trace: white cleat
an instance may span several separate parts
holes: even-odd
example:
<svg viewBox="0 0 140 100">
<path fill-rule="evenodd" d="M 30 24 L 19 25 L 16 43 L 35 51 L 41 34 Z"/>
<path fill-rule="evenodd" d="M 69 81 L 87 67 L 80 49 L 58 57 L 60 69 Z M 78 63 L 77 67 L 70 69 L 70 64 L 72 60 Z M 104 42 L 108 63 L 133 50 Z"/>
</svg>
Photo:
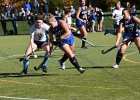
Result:
<svg viewBox="0 0 140 100">
<path fill-rule="evenodd" d="M 113 66 L 111 67 L 115 68 L 119 68 L 119 65 L 117 64 L 113 64 Z"/>
<path fill-rule="evenodd" d="M 65 70 L 65 62 L 63 62 L 60 60 L 58 60 L 59 64 L 60 64 L 60 68 L 64 70 Z"/>
</svg>

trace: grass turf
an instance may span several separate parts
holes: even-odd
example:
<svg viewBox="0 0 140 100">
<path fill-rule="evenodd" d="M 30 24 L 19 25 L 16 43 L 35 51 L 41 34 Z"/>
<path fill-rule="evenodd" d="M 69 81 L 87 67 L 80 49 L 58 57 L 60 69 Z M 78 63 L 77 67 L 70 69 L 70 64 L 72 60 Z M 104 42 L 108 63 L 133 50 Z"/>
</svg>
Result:
<svg viewBox="0 0 140 100">
<path fill-rule="evenodd" d="M 0 91 L 0 99 L 7 100 L 7 99 L 1 96 L 13 97 L 26 98 L 32 98 L 60 100 L 139 100 L 140 96 L 140 65 L 139 54 L 136 47 L 132 44 L 125 54 L 125 59 L 121 62 L 120 68 L 116 69 L 111 68 L 111 67 L 115 60 L 116 52 L 117 54 L 117 49 L 114 50 L 104 55 L 101 54 L 101 50 L 105 50 L 109 48 L 113 45 L 115 41 L 115 37 L 111 35 L 104 36 L 103 32 L 89 33 L 87 40 L 97 45 L 97 47 L 92 47 L 87 43 L 88 49 L 81 49 L 81 40 L 75 38 L 75 52 L 77 59 L 82 67 L 86 69 L 85 73 L 81 75 L 72 65 L 69 61 L 66 61 L 66 70 L 62 70 L 59 68 L 58 59 L 62 57 L 63 54 L 64 53 L 57 48 L 54 52 L 53 56 L 49 59 L 48 68 L 48 73 L 44 74 L 41 70 L 37 72 L 33 70 L 33 67 L 38 65 L 42 61 L 44 52 L 40 51 L 35 53 L 38 55 L 38 59 L 31 59 L 30 61 L 29 72 L 27 76 L 22 76 L 18 74 L 22 69 L 22 63 L 18 61 L 20 57 L 24 54 L 29 41 L 29 35 L 5 36 L 0 36 L 0 43 L 1 41 L 0 50 Z"/>
</svg>

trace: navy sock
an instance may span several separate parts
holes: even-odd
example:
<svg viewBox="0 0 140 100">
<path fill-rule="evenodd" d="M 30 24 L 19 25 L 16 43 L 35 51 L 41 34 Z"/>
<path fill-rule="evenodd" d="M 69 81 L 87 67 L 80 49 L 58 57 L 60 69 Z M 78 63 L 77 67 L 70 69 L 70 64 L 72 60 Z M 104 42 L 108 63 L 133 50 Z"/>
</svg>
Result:
<svg viewBox="0 0 140 100">
<path fill-rule="evenodd" d="M 119 65 L 122 59 L 123 55 L 124 54 L 119 51 L 121 50 L 119 50 L 116 57 L 116 64 L 118 64 Z"/>
<path fill-rule="evenodd" d="M 75 66 L 75 69 L 76 67 L 78 71 L 80 67 L 81 68 L 76 58 L 74 57 L 69 59 L 71 63 Z"/>
<path fill-rule="evenodd" d="M 82 47 L 85 47 L 85 41 L 82 41 Z M 86 38 L 82 38 L 85 40 L 86 40 Z"/>
<path fill-rule="evenodd" d="M 65 53 L 61 59 L 61 62 L 64 62 L 69 58 Z"/>
</svg>

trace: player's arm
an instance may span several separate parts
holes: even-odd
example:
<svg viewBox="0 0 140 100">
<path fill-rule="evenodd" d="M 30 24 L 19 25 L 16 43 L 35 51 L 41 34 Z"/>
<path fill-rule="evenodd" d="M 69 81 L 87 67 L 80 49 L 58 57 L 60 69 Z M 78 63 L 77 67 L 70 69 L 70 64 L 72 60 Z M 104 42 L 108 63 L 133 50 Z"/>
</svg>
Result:
<svg viewBox="0 0 140 100">
<path fill-rule="evenodd" d="M 61 39 L 64 39 L 68 37 L 70 33 L 70 30 L 68 26 L 64 20 L 61 20 L 60 23 L 61 27 L 63 28 L 65 33 L 61 36 Z"/>
<path fill-rule="evenodd" d="M 36 33 L 33 32 L 31 33 L 30 34 L 30 44 L 33 45 L 34 41 L 34 34 Z"/>
<path fill-rule="evenodd" d="M 76 16 L 77 19 L 82 21 L 83 22 L 84 22 L 83 19 L 81 19 L 79 18 L 81 10 L 80 6 L 77 11 Z"/>
<path fill-rule="evenodd" d="M 140 24 L 140 19 L 138 17 L 134 16 L 133 15 L 134 22 L 138 24 Z"/>
</svg>

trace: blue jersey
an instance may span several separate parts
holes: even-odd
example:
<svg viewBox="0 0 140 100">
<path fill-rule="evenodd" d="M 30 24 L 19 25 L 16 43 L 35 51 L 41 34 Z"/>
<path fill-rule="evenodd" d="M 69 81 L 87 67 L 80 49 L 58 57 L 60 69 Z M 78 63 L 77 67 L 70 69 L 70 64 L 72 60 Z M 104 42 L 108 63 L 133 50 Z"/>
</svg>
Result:
<svg viewBox="0 0 140 100">
<path fill-rule="evenodd" d="M 52 33 L 53 33 L 53 36 L 54 34 L 56 38 L 57 39 L 55 40 L 60 42 L 58 46 L 61 47 L 65 44 L 68 44 L 72 46 L 73 44 L 74 46 L 74 38 L 72 33 L 70 33 L 70 35 L 64 39 L 62 40 L 61 41 L 61 36 L 65 33 L 64 29 L 60 26 L 60 20 L 57 20 L 58 25 L 54 28 L 50 28 Z"/>
<path fill-rule="evenodd" d="M 57 20 L 57 26 L 54 28 L 50 28 L 52 33 L 53 33 L 54 36 L 55 34 L 56 39 L 60 39 L 61 37 L 64 33 L 65 32 L 60 25 L 60 20 Z"/>
<path fill-rule="evenodd" d="M 84 20 L 87 19 L 87 12 L 88 14 L 87 10 L 87 6 L 83 6 L 82 8 L 81 6 L 81 11 L 79 17 L 79 18 Z M 86 26 L 86 23 L 85 23 L 78 19 L 76 19 L 76 26 L 78 27 L 82 27 L 83 25 Z"/>
<path fill-rule="evenodd" d="M 134 21 L 133 16 L 130 16 L 130 20 L 128 21 L 123 19 L 123 26 L 125 30 L 125 33 L 131 33 L 132 34 L 136 32 L 136 23 Z"/>
<path fill-rule="evenodd" d="M 138 30 L 135 22 L 134 21 L 133 16 L 130 16 L 130 20 L 128 21 L 124 19 L 122 19 L 124 30 L 125 31 L 124 34 L 123 38 L 128 39 L 136 37 L 140 37 L 140 33 L 136 30 Z"/>
</svg>

